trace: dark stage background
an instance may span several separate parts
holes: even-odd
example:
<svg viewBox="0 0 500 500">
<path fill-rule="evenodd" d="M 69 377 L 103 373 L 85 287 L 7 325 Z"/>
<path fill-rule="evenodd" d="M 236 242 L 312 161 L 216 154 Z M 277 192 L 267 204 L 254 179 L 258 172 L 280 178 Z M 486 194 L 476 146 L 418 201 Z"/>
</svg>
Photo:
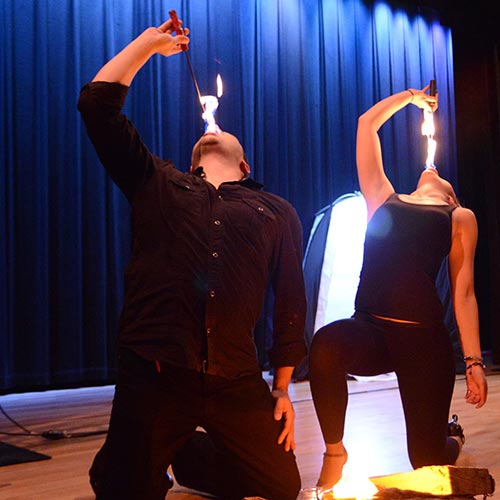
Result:
<svg viewBox="0 0 500 500">
<path fill-rule="evenodd" d="M 175 8 L 191 31 L 190 56 L 203 94 L 215 93 L 215 74 L 221 73 L 225 88 L 217 117 L 221 127 L 239 136 L 250 160 L 255 178 L 293 203 L 302 220 L 306 240 L 315 213 L 341 195 L 357 189 L 354 151 L 357 116 L 382 97 L 409 87 L 420 87 L 436 77 L 440 94 L 440 108 L 437 116 L 438 168 L 455 185 L 464 204 L 476 212 L 481 230 L 477 259 L 477 291 L 480 304 L 483 346 L 500 356 L 498 292 L 499 274 L 499 65 L 493 13 L 476 2 L 474 12 L 457 2 L 367 2 L 360 0 L 3 0 L 0 4 L 0 318 L 0 392 L 112 382 L 114 378 L 116 328 L 123 289 L 122 273 L 129 254 L 128 204 L 106 176 L 84 132 L 76 107 L 80 87 L 94 76 L 100 66 L 149 25 L 159 25 Z M 154 153 L 173 159 L 180 169 L 188 168 L 192 144 L 202 132 L 203 124 L 184 56 L 156 57 L 143 68 L 133 84 L 125 109 Z M 398 191 L 411 191 L 425 161 L 425 141 L 420 135 L 421 112 L 411 106 L 384 127 L 382 140 L 388 173 Z M 256 333 L 263 364 L 266 317 Z"/>
</svg>

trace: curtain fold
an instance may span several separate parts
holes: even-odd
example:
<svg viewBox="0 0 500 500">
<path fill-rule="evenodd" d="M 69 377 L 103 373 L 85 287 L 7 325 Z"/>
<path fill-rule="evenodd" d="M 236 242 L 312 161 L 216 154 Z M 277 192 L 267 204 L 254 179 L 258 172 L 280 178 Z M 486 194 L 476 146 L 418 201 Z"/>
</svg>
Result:
<svg viewBox="0 0 500 500">
<path fill-rule="evenodd" d="M 361 0 L 169 0 L 3 0 L 0 4 L 0 198 L 0 392 L 27 388 L 110 382 L 114 376 L 115 338 L 123 288 L 122 274 L 129 255 L 129 208 L 123 196 L 105 175 L 83 129 L 76 107 L 80 87 L 92 78 L 102 65 L 149 25 L 160 25 L 174 8 L 191 31 L 190 56 L 202 94 L 215 94 L 216 76 L 219 72 L 225 85 L 217 116 L 221 127 L 239 136 L 247 152 L 254 176 L 270 190 L 288 199 L 296 208 L 303 223 L 305 241 L 316 212 L 344 193 L 358 189 L 355 168 L 355 135 L 358 115 L 379 99 L 407 87 L 420 88 L 436 77 L 442 106 L 436 116 L 438 148 L 436 162 L 443 175 L 456 182 L 452 45 L 450 29 L 442 25 L 434 13 L 416 13 L 382 2 L 367 3 Z M 191 147 L 203 130 L 201 112 L 184 55 L 166 59 L 156 56 L 141 70 L 131 88 L 125 109 L 154 153 L 172 159 L 181 170 L 189 168 Z M 382 139 L 388 173 L 397 190 L 411 191 L 424 163 L 427 148 L 420 134 L 421 112 L 411 106 L 383 128 Z"/>
</svg>

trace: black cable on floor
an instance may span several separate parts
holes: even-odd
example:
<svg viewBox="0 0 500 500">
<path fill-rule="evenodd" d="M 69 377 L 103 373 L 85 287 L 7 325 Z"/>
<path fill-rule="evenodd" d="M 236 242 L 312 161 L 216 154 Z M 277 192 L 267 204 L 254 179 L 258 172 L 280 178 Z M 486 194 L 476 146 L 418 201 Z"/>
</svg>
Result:
<svg viewBox="0 0 500 500">
<path fill-rule="evenodd" d="M 51 440 L 57 440 L 65 438 L 77 438 L 105 434 L 109 431 L 106 430 L 77 432 L 70 432 L 63 430 L 51 430 L 40 432 L 42 433 L 31 431 L 18 422 L 9 415 L 0 404 L 0 412 L 12 423 L 25 432 L 21 433 L 12 433 L 0 431 L 0 435 L 21 436 L 36 436 Z"/>
</svg>

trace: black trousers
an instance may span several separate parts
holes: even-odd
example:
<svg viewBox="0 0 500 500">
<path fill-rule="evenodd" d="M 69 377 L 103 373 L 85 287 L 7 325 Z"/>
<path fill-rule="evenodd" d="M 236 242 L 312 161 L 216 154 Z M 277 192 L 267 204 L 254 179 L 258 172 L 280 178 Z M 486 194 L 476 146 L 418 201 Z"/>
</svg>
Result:
<svg viewBox="0 0 500 500">
<path fill-rule="evenodd" d="M 455 368 L 452 344 L 444 323 L 428 326 L 397 323 L 379 319 L 367 314 L 357 313 L 353 318 L 336 321 L 320 329 L 313 338 L 310 354 L 310 384 L 316 410 L 325 442 L 330 443 L 338 442 L 343 436 L 348 396 L 346 374 L 370 376 L 394 371 L 397 376 L 406 423 L 408 452 L 411 464 L 416 468 L 429 465 L 454 464 L 459 452 L 458 443 L 447 436 L 449 412 L 455 378 Z"/>
<path fill-rule="evenodd" d="M 107 439 L 91 471 L 91 476 L 98 474 L 99 491 L 96 500 L 163 500 L 166 492 L 165 473 L 179 451 L 184 448 L 182 455 L 184 464 L 192 446 L 186 444 L 195 437 L 198 425 L 205 429 L 215 447 L 215 452 L 206 453 L 207 468 L 212 473 L 203 479 L 201 486 L 206 485 L 209 492 L 224 500 L 240 500 L 246 496 L 260 496 L 270 500 L 295 500 L 300 489 L 300 478 L 294 455 L 276 443 L 283 424 L 273 419 L 274 402 L 267 384 L 259 374 L 232 380 L 163 365 L 159 372 L 154 363 L 142 359 L 126 350 L 120 356 L 118 377 Z M 193 474 L 200 470 L 204 457 L 193 457 Z M 182 466 L 183 483 L 189 483 L 189 467 Z M 198 486 L 198 478 L 193 476 L 193 482 L 185 486 Z M 207 484 L 212 476 L 212 484 Z"/>
</svg>

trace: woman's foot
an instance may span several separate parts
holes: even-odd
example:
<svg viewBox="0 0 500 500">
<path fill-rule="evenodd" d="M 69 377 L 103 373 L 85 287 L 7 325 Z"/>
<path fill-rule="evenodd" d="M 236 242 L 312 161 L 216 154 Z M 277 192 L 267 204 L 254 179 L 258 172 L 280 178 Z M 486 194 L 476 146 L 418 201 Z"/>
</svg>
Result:
<svg viewBox="0 0 500 500">
<path fill-rule="evenodd" d="M 330 489 L 339 481 L 342 476 L 343 467 L 347 461 L 348 455 L 343 445 L 332 447 L 327 444 L 327 450 L 323 456 L 323 463 L 320 476 L 317 482 L 317 486 L 323 489 Z"/>
<path fill-rule="evenodd" d="M 458 455 L 461 455 L 463 446 L 465 442 L 465 438 L 463 428 L 458 422 L 458 416 L 454 414 L 452 418 L 448 424 L 448 437 L 456 441 L 458 446 Z"/>
<path fill-rule="evenodd" d="M 451 419 L 448 423 L 448 436 L 455 438 L 462 446 L 465 442 L 465 438 L 463 428 L 458 422 L 458 415 L 454 414 Z"/>
</svg>

